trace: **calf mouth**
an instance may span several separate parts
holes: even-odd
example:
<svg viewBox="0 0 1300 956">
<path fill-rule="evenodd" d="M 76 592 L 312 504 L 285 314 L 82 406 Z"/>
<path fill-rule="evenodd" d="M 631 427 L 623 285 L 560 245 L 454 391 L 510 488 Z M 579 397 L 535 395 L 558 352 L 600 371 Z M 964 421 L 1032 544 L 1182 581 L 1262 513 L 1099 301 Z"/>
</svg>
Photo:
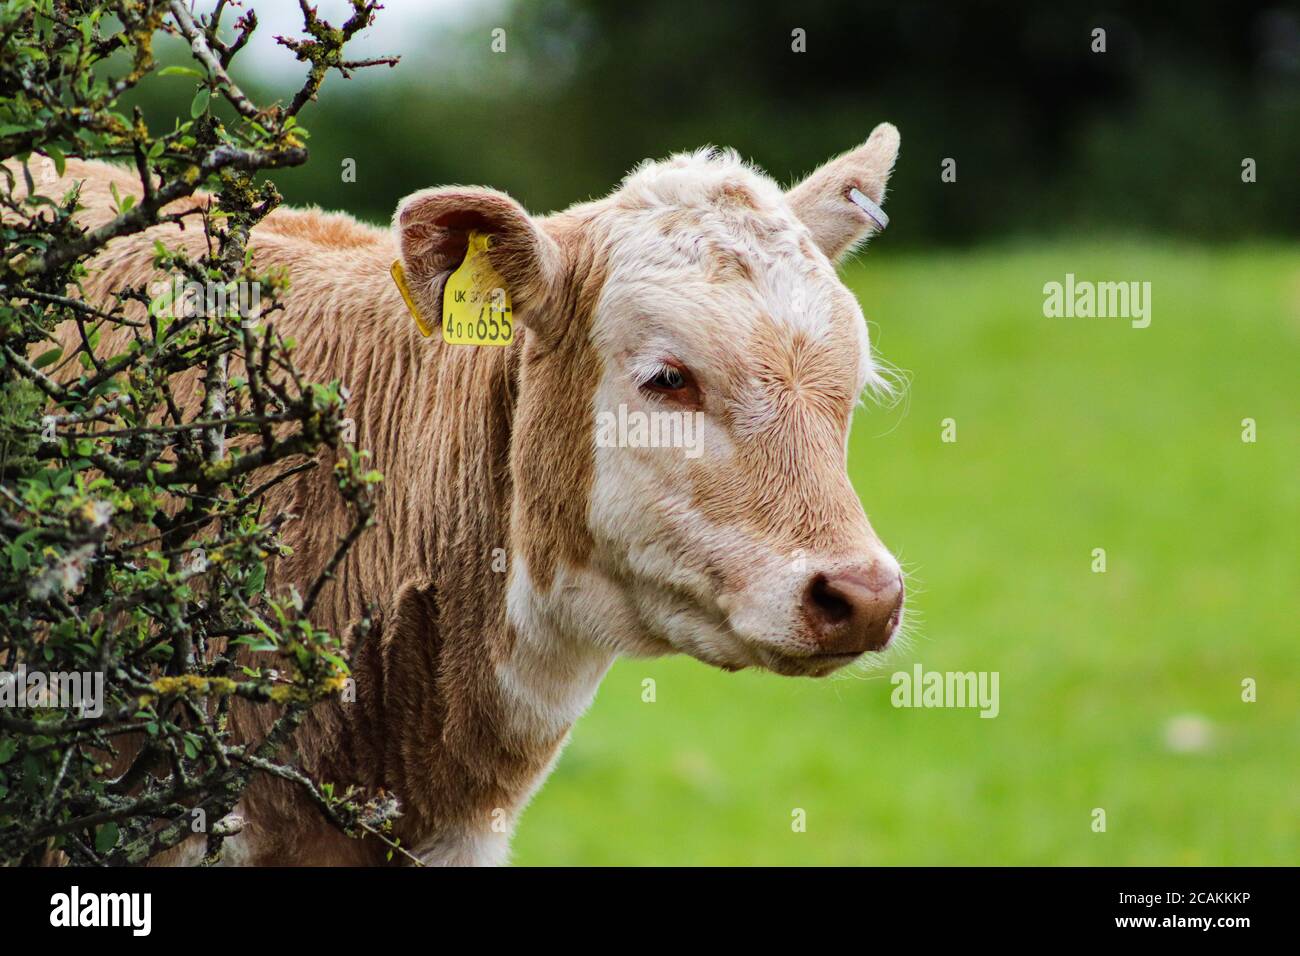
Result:
<svg viewBox="0 0 1300 956">
<path fill-rule="evenodd" d="M 679 589 L 677 593 L 691 603 L 703 619 L 700 631 L 713 639 L 691 647 L 672 641 L 666 633 L 652 626 L 651 622 L 642 620 L 647 633 L 668 652 L 684 653 L 703 663 L 729 673 L 752 669 L 765 670 L 780 676 L 823 678 L 867 656 L 880 656 L 891 646 L 898 632 L 903 612 L 902 602 L 893 612 L 888 623 L 888 635 L 881 643 L 845 649 L 823 649 L 808 635 L 802 640 L 793 638 L 778 644 L 747 634 L 732 621 L 729 607 L 715 596 L 702 600 L 700 595 Z"/>
<path fill-rule="evenodd" d="M 904 610 L 901 605 L 890 617 L 888 625 L 888 636 L 878 645 L 848 650 L 819 650 L 814 646 L 805 651 L 797 649 L 777 648 L 749 643 L 747 647 L 759 660 L 759 666 L 782 676 L 802 676 L 818 678 L 828 676 L 838 670 L 864 658 L 880 658 L 893 644 L 898 634 Z"/>
<path fill-rule="evenodd" d="M 865 652 L 817 652 L 806 654 L 794 654 L 762 647 L 758 652 L 764 668 L 781 676 L 822 678 L 828 676 L 838 670 L 860 659 Z"/>
</svg>

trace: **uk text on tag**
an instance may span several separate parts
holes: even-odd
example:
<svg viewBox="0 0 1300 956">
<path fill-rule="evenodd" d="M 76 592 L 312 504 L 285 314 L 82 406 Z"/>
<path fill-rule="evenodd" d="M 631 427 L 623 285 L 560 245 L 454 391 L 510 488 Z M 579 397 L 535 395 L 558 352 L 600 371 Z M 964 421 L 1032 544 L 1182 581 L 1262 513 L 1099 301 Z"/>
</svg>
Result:
<svg viewBox="0 0 1300 956">
<path fill-rule="evenodd" d="M 472 231 L 469 235 L 465 259 L 447 280 L 443 293 L 442 330 L 444 341 L 453 345 L 510 345 L 513 341 L 513 314 L 510 296 L 504 281 L 493 266 L 487 253 L 490 240 L 488 235 Z"/>
</svg>

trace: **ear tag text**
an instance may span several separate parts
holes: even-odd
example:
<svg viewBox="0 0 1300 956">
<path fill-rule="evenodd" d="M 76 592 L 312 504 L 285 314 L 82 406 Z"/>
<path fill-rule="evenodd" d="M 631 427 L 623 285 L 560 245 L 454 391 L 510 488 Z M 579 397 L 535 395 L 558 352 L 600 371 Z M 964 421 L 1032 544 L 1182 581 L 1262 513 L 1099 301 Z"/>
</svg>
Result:
<svg viewBox="0 0 1300 956">
<path fill-rule="evenodd" d="M 510 295 L 503 279 L 493 266 L 487 253 L 491 238 L 486 234 L 470 231 L 465 259 L 447 280 L 443 293 L 442 330 L 444 342 L 454 345 L 510 345 L 514 340 L 513 315 Z"/>
</svg>

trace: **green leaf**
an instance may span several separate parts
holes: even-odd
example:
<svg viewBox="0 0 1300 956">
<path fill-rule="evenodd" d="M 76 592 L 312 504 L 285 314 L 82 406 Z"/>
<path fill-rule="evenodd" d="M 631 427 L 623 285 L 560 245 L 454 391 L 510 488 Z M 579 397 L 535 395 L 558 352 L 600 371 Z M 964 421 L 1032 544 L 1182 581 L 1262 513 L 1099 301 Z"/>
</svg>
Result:
<svg viewBox="0 0 1300 956">
<path fill-rule="evenodd" d="M 267 569 L 265 564 L 259 563 L 252 568 L 248 574 L 243 589 L 242 589 L 246 595 L 252 595 L 261 593 L 264 588 L 265 584 Z"/>
<path fill-rule="evenodd" d="M 64 175 L 66 167 L 66 158 L 62 150 L 52 144 L 45 144 L 42 149 L 45 153 L 54 163 L 56 171 L 60 178 Z"/>
<path fill-rule="evenodd" d="M 109 821 L 98 829 L 95 839 L 95 850 L 100 853 L 106 853 L 115 847 L 119 839 L 119 828 L 115 822 Z"/>
<path fill-rule="evenodd" d="M 207 78 L 203 72 L 191 67 L 176 65 L 172 65 L 163 68 L 158 73 L 159 76 L 169 76 L 178 75 L 194 77 L 202 80 Z"/>
<path fill-rule="evenodd" d="M 209 104 L 210 94 L 207 88 L 201 88 L 195 96 L 191 104 L 190 113 L 193 118 L 197 118 L 207 111 Z"/>
<path fill-rule="evenodd" d="M 24 572 L 30 565 L 30 558 L 26 550 L 11 545 L 8 550 L 11 565 L 16 572 Z"/>
<path fill-rule="evenodd" d="M 61 357 L 62 353 L 61 347 L 56 347 L 47 351 L 36 358 L 33 363 L 36 368 L 42 368 L 55 362 Z"/>
</svg>

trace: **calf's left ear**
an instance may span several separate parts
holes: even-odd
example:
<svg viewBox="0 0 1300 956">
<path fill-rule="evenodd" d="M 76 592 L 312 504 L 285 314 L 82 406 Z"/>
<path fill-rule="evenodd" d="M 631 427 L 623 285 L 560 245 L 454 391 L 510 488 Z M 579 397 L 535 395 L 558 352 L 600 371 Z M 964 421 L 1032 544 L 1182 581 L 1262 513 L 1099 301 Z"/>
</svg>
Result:
<svg viewBox="0 0 1300 956">
<path fill-rule="evenodd" d="M 472 231 L 490 236 L 487 256 L 506 284 L 517 317 L 527 327 L 531 313 L 547 298 L 558 284 L 562 269 L 562 251 L 518 202 L 504 193 L 485 187 L 443 187 L 419 191 L 403 199 L 394 215 L 393 228 L 398 237 L 406 283 L 423 317 L 436 326 L 441 320 L 443 289 L 450 274 L 463 263 Z"/>
<path fill-rule="evenodd" d="M 898 131 L 892 124 L 882 123 L 876 127 L 864 143 L 823 165 L 787 192 L 786 197 L 793 211 L 810 230 L 817 245 L 833 262 L 837 262 L 871 232 L 885 226 L 879 206 L 883 203 L 886 187 L 898 153 L 900 140 Z M 855 190 L 869 200 L 870 204 L 855 202 L 851 195 Z"/>
</svg>

